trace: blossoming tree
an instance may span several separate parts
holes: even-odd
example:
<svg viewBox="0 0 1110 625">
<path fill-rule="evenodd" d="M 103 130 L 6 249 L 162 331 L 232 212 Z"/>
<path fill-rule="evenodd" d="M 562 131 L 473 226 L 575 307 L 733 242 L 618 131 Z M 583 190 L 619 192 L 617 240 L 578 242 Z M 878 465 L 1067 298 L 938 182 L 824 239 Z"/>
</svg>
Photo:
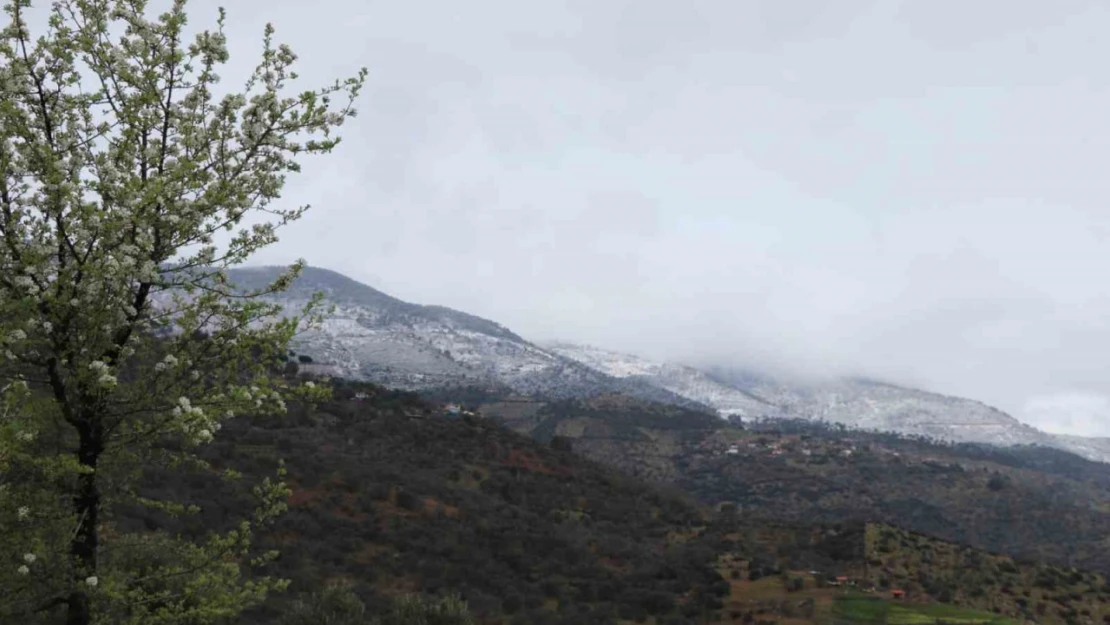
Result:
<svg viewBox="0 0 1110 625">
<path fill-rule="evenodd" d="M 318 392 L 284 382 L 273 365 L 299 327 L 315 319 L 316 309 L 282 313 L 264 297 L 287 286 L 301 266 L 297 264 L 267 289 L 244 291 L 230 282 L 225 271 L 276 240 L 276 229 L 299 218 L 308 207 L 284 208 L 276 204 L 287 173 L 298 171 L 297 157 L 330 152 L 339 141 L 331 132 L 349 116 L 367 71 L 320 89 L 288 95 L 296 56 L 287 46 L 274 44 L 267 25 L 261 59 L 241 91 L 217 95 L 218 68 L 228 60 L 222 10 L 215 29 L 187 38 L 185 0 L 175 0 L 164 14 L 149 17 L 146 0 L 58 0 L 38 36 L 33 36 L 27 19 L 31 0 L 7 0 L 0 51 L 0 622 L 135 623 L 203 623 L 224 621 L 283 585 L 281 581 L 247 574 L 246 568 L 273 556 L 251 548 L 252 534 L 282 510 L 287 492 L 279 476 L 254 486 L 258 509 L 232 530 L 191 539 L 162 532 L 128 533 L 115 525 L 114 511 L 124 505 L 152 506 L 171 514 L 196 512 L 187 502 L 154 500 L 141 496 L 142 473 L 157 462 L 172 467 L 204 465 L 197 452 L 234 414 L 281 411 L 289 394 Z"/>
</svg>

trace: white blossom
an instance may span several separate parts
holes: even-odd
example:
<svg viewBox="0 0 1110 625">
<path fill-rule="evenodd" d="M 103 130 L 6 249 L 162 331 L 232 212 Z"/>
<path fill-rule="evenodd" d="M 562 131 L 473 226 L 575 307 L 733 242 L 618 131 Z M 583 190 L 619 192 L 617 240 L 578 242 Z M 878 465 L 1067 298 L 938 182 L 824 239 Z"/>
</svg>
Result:
<svg viewBox="0 0 1110 625">
<path fill-rule="evenodd" d="M 143 2 L 60 2 L 57 17 L 20 61 L 11 46 L 0 46 L 0 94 L 9 123 L 0 129 L 13 196 L 6 225 L 12 249 L 0 249 L 0 297 L 12 314 L 0 324 L 0 362 L 4 367 L 59 375 L 75 390 L 62 398 L 77 429 L 87 415 L 113 415 L 113 427 L 106 427 L 94 452 L 107 467 L 129 446 L 157 445 L 161 428 L 146 428 L 149 409 L 174 412 L 168 428 L 186 440 L 210 442 L 220 429 L 219 412 L 284 404 L 279 394 L 249 386 L 252 377 L 269 387 L 269 377 L 236 369 L 244 344 L 284 344 L 284 326 L 259 317 L 263 310 L 226 301 L 228 293 L 176 298 L 180 290 L 196 296 L 197 278 L 214 266 L 239 264 L 276 238 L 276 227 L 299 217 L 301 210 L 271 211 L 270 202 L 280 197 L 286 173 L 298 171 L 296 156 L 330 151 L 329 126 L 339 126 L 343 114 L 328 114 L 328 94 L 320 104 L 278 96 L 295 56 L 286 45 L 270 51 L 255 77 L 262 92 L 216 97 L 210 88 L 218 81 L 209 66 L 227 61 L 227 40 L 221 32 L 198 35 L 196 47 L 162 50 L 158 45 L 188 32 L 178 1 L 168 15 L 147 18 Z M 33 524 L 53 518 L 45 502 L 73 501 L 72 450 L 65 447 L 39 459 L 53 463 L 31 473 L 26 489 L 42 498 L 16 498 L 0 512 L 0 522 L 35 533 Z M 22 410 L 19 392 L 0 387 L 11 449 L 0 449 L 0 455 L 19 453 L 33 441 L 47 442 L 53 411 L 34 405 L 9 419 L 8 410 Z M 192 366 L 170 354 L 147 362 L 134 356 L 160 344 L 159 330 L 212 331 L 215 354 Z M 37 582 L 54 564 L 54 555 L 29 536 L 9 546 L 7 576 L 37 574 L 24 582 Z M 119 107 L 103 105 L 116 83 L 85 93 L 83 80 L 107 70 L 129 84 L 152 69 L 156 75 Z M 229 242 L 225 262 L 207 231 L 224 222 L 251 223 L 254 211 L 279 215 L 274 224 L 247 226 L 241 240 Z M 80 500 L 76 524 L 53 538 L 72 542 L 81 530 L 103 531 L 90 524 L 103 503 Z M 182 376 L 181 386 L 129 381 L 127 371 L 148 367 Z M 119 480 L 98 479 L 107 503 L 117 493 L 127 493 L 136 476 L 121 475 Z M 69 577 L 91 595 L 99 580 L 89 561 L 69 564 L 88 577 Z M 165 89 L 162 72 L 188 86 L 180 99 L 153 97 Z M 104 546 L 117 548 L 126 569 L 131 545 L 104 531 Z M 44 79 L 51 87 L 49 111 L 28 94 Z M 74 49 L 94 47 L 98 58 L 88 74 Z M 156 128 L 163 141 L 134 141 L 130 130 Z M 355 98 L 365 71 L 346 88 L 322 89 L 321 94 L 345 91 Z M 156 171 L 135 172 L 135 159 L 160 163 Z M 239 332 L 246 337 L 223 348 L 221 334 Z M 197 407 L 187 397 L 173 398 L 170 387 L 197 397 Z M 71 9 L 75 30 L 61 25 Z M 249 145 L 270 132 L 258 151 Z M 191 389 L 213 376 L 211 388 Z M 31 2 L 16 0 L 10 13 Z"/>
<path fill-rule="evenodd" d="M 304 383 L 304 387 L 310 389 L 311 389 L 315 388 L 315 383 L 311 381 L 308 381 Z"/>
</svg>

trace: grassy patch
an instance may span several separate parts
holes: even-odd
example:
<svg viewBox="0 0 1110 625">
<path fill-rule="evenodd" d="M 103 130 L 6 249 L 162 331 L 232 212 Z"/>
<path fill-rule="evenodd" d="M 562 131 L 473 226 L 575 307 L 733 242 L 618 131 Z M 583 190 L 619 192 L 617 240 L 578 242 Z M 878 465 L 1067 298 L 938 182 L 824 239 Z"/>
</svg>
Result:
<svg viewBox="0 0 1110 625">
<path fill-rule="evenodd" d="M 896 603 L 889 600 L 866 597 L 850 597 L 838 599 L 834 602 L 832 613 L 832 622 L 837 625 L 860 624 L 905 625 L 931 625 L 942 623 L 969 625 L 1014 625 L 1014 621 L 1000 617 L 990 613 L 969 610 L 946 604 L 908 604 Z"/>
<path fill-rule="evenodd" d="M 886 623 L 889 607 L 889 601 L 868 597 L 852 597 L 848 598 L 841 598 L 834 601 L 832 613 L 834 623 L 839 624 L 844 623 L 875 624 Z"/>
</svg>

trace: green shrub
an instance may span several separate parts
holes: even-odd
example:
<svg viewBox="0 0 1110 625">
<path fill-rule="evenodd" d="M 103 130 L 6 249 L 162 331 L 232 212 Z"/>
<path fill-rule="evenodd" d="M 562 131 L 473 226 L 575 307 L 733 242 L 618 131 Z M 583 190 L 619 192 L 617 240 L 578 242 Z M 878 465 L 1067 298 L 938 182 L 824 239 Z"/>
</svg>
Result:
<svg viewBox="0 0 1110 625">
<path fill-rule="evenodd" d="M 280 621 L 280 625 L 362 625 L 366 624 L 365 606 L 347 583 L 330 584 L 322 591 L 311 593 L 296 600 L 290 609 Z"/>
<path fill-rule="evenodd" d="M 469 611 L 466 603 L 457 596 L 430 598 L 417 595 L 411 595 L 397 599 L 388 613 L 371 621 L 369 625 L 474 625 L 475 621 Z"/>
</svg>

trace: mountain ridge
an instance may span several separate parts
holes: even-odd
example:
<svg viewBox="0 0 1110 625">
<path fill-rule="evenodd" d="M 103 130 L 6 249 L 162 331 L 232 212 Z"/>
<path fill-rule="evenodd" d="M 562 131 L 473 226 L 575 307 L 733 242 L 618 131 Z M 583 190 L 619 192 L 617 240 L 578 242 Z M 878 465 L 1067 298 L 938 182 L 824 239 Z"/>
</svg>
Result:
<svg viewBox="0 0 1110 625">
<path fill-rule="evenodd" d="M 709 406 L 634 380 L 619 379 L 534 345 L 496 322 L 441 306 L 409 304 L 330 270 L 307 266 L 287 291 L 267 298 L 295 310 L 310 300 L 316 292 L 323 292 L 326 302 L 335 306 L 320 326 L 301 333 L 293 342 L 298 351 L 330 366 L 338 375 L 406 390 L 459 386 L 506 386 L 515 392 L 565 398 L 619 392 L 644 399 L 712 410 Z M 237 268 L 227 273 L 238 288 L 260 287 L 277 277 L 282 267 Z"/>
<path fill-rule="evenodd" d="M 270 298 L 288 308 L 298 308 L 319 291 L 335 308 L 318 327 L 295 338 L 298 351 L 334 368 L 339 375 L 407 390 L 421 390 L 449 387 L 506 387 L 517 393 L 557 399 L 621 393 L 640 399 L 699 409 L 725 417 L 737 415 L 745 419 L 798 418 L 839 423 L 852 428 L 938 438 L 946 441 L 1055 447 L 1100 462 L 1110 462 L 1110 441 L 1053 435 L 1042 432 L 983 402 L 906 387 L 873 378 L 849 377 L 817 382 L 788 381 L 762 372 L 719 367 L 705 370 L 679 363 L 658 362 L 628 354 L 566 342 L 531 343 L 500 323 L 446 307 L 408 303 L 327 268 L 307 267 L 287 291 Z M 232 282 L 242 287 L 259 287 L 275 279 L 283 267 L 243 267 L 228 271 Z"/>
<path fill-rule="evenodd" d="M 655 383 L 688 397 L 713 406 L 726 415 L 738 414 L 749 419 L 795 418 L 844 424 L 855 429 L 894 432 L 900 434 L 931 437 L 954 442 L 985 443 L 1003 446 L 1020 445 L 1038 445 L 1058 448 L 1098 461 L 1110 461 L 1110 442 L 1078 437 L 1060 437 L 1037 430 L 1002 411 L 980 401 L 916 389 L 869 377 L 855 376 L 815 382 L 782 382 L 767 375 L 755 375 L 747 370 L 737 376 L 726 371 L 706 372 L 691 367 L 676 366 L 700 376 L 704 386 L 723 387 L 777 409 L 759 414 L 747 414 L 714 392 L 699 394 L 693 385 L 682 385 L 666 374 L 677 369 L 656 363 L 654 367 Z M 640 370 L 648 371 L 653 365 L 635 356 L 562 342 L 552 349 L 568 357 L 574 358 L 612 374 L 626 370 L 628 358 L 637 359 Z"/>
</svg>

